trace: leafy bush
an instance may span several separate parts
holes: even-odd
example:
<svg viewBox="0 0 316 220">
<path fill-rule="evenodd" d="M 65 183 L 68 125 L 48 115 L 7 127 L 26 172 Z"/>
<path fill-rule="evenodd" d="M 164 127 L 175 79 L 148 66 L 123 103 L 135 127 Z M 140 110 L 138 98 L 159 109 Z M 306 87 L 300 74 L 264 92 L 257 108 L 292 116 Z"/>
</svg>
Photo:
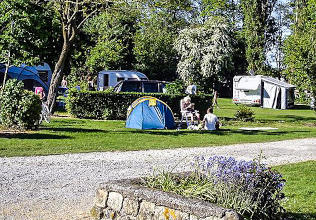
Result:
<svg viewBox="0 0 316 220">
<path fill-rule="evenodd" d="M 10 128 L 23 130 L 24 129 L 32 129 L 37 127 L 36 123 L 37 123 L 40 117 L 41 107 L 41 102 L 38 96 L 31 92 L 23 89 L 23 83 L 15 79 L 11 80 L 8 80 L 5 87 L 0 97 L 0 118 L 1 122 L 5 127 Z"/>
<path fill-rule="evenodd" d="M 169 84 L 166 84 L 165 88 L 168 94 L 184 94 L 184 88 L 185 90 L 183 82 L 180 80 L 176 80 L 176 81 L 168 83 Z"/>
<path fill-rule="evenodd" d="M 174 113 L 179 114 L 180 110 L 180 101 L 185 95 L 174 95 L 158 93 L 132 93 L 128 92 L 120 93 L 114 93 L 110 91 L 78 91 L 72 89 L 69 93 L 66 106 L 69 113 L 76 117 L 83 118 L 106 119 L 112 119 L 121 120 L 126 119 L 127 110 L 130 105 L 138 98 L 144 96 L 152 96 L 157 98 L 167 103 Z M 211 105 L 212 95 L 199 95 L 197 96 L 192 96 L 192 100 L 195 104 L 196 109 L 200 110 L 200 113 L 204 114 L 209 106 Z"/>
<path fill-rule="evenodd" d="M 191 175 L 182 176 L 164 172 L 145 179 L 144 184 L 149 187 L 163 189 L 161 190 L 172 192 L 188 197 L 198 198 L 224 207 L 233 209 L 246 218 L 253 219 L 275 219 L 279 217 L 284 210 L 280 204 L 281 201 L 284 197 L 282 190 L 285 181 L 280 174 L 274 171 L 257 161 L 238 161 L 231 157 L 213 156 L 207 160 L 203 157 L 198 157 L 193 161 L 194 171 Z"/>
<path fill-rule="evenodd" d="M 253 110 L 251 108 L 244 105 L 240 105 L 239 108 L 235 114 L 236 115 L 234 115 L 237 120 L 246 121 L 254 121 L 254 114 L 255 114 Z"/>
</svg>

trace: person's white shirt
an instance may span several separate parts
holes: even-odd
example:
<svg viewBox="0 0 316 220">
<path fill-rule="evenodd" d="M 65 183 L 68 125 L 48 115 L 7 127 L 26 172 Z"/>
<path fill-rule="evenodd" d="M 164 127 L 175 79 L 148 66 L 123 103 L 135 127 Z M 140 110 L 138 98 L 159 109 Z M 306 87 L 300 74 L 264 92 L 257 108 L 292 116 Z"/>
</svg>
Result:
<svg viewBox="0 0 316 220">
<path fill-rule="evenodd" d="M 212 114 L 213 113 L 209 113 L 205 115 L 203 121 L 205 122 L 204 129 L 207 130 L 216 130 L 216 123 L 220 122 L 219 121 L 216 115 Z"/>
</svg>

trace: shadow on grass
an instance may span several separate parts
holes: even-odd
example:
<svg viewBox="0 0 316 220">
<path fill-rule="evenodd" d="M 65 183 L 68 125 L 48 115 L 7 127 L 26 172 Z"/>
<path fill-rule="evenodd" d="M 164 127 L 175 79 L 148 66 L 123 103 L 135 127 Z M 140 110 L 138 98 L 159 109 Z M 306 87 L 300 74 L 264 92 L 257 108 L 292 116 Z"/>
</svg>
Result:
<svg viewBox="0 0 316 220">
<path fill-rule="evenodd" d="M 311 107 L 308 105 L 301 104 L 297 105 L 294 105 L 294 108 L 288 110 L 311 110 Z"/>
<path fill-rule="evenodd" d="M 308 117 L 293 115 L 279 115 L 278 117 L 282 118 L 283 119 L 291 120 L 296 121 L 314 121 L 312 120 L 316 121 L 316 116 L 314 117 Z"/>
<path fill-rule="evenodd" d="M 109 132 L 104 130 L 98 129 L 92 129 L 82 128 L 66 127 L 43 127 L 38 130 L 40 130 L 56 132 L 76 132 L 89 133 L 102 132 L 102 133 Z"/>
<path fill-rule="evenodd" d="M 309 131 L 272 131 L 252 130 L 239 130 L 225 129 L 221 129 L 216 131 L 194 130 L 171 130 L 173 131 L 167 130 L 136 130 L 116 131 L 112 131 L 110 132 L 117 133 L 128 133 L 149 134 L 153 135 L 172 136 L 188 135 L 192 134 L 204 134 L 209 135 L 207 134 L 218 135 L 230 135 L 234 134 L 251 135 L 282 135 L 292 133 L 305 133 Z"/>
<path fill-rule="evenodd" d="M 316 220 L 316 213 L 295 213 L 289 212 L 285 214 L 285 219 L 290 220 Z"/>
<path fill-rule="evenodd" d="M 37 139 L 41 140 L 46 139 L 71 139 L 71 137 L 63 135 L 44 134 L 34 133 L 1 133 L 0 136 L 0 138 L 15 139 Z"/>
</svg>

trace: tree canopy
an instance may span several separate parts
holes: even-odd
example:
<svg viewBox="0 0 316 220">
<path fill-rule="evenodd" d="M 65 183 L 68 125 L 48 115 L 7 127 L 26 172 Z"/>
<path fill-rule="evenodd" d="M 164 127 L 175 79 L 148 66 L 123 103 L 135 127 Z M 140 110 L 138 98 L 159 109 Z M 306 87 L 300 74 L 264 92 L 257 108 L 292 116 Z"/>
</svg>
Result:
<svg viewBox="0 0 316 220">
<path fill-rule="evenodd" d="M 187 28 L 181 31 L 178 38 L 176 40 L 175 47 L 180 55 L 180 62 L 179 60 L 177 71 L 180 77 L 187 85 L 192 84 L 196 84 L 202 87 L 204 91 L 209 92 L 208 90 L 213 86 L 207 86 L 208 84 L 212 84 L 216 81 L 218 81 L 232 63 L 232 54 L 233 50 L 232 45 L 232 40 L 230 30 L 231 29 L 224 19 L 218 17 L 214 17 L 210 19 L 203 25 L 191 28 Z"/>
<path fill-rule="evenodd" d="M 1 0 L 0 7 L 2 13 L 0 19 L 0 62 L 7 62 L 10 50 L 12 64 L 26 63 L 32 65 L 47 61 L 54 69 L 48 97 L 50 108 L 54 104 L 57 88 L 63 76 L 71 74 L 74 78 L 84 79 L 86 75 L 96 76 L 99 71 L 105 69 L 135 69 L 145 73 L 149 78 L 172 81 L 180 78 L 187 84 L 194 83 L 199 85 L 201 89 L 208 92 L 218 85 L 223 84 L 226 90 L 231 86 L 231 81 L 234 75 L 247 74 L 247 70 L 252 70 L 257 74 L 283 76 L 299 87 L 300 91 L 311 91 L 315 94 L 315 22 L 315 0 L 293 0 L 289 5 L 280 0 L 242 0 L 238 1 L 226 0 L 88 0 L 65 1 L 61 0 L 43 1 L 39 0 Z M 274 61 L 268 63 L 269 53 L 273 53 Z M 285 41 L 286 34 L 290 35 Z"/>
</svg>

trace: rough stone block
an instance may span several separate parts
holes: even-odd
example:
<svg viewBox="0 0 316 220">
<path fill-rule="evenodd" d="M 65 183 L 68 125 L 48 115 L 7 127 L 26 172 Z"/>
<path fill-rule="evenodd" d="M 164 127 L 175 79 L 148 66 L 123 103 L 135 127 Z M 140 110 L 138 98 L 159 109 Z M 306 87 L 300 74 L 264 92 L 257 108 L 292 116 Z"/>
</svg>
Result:
<svg viewBox="0 0 316 220">
<path fill-rule="evenodd" d="M 150 202 L 144 201 L 142 203 L 141 201 L 139 212 L 137 217 L 136 220 L 152 220 L 154 219 L 155 209 L 155 204 Z"/>
<path fill-rule="evenodd" d="M 226 220 L 239 220 L 240 218 L 236 212 L 231 211 L 227 211 L 225 214 L 225 216 L 221 219 Z"/>
<path fill-rule="evenodd" d="M 108 198 L 107 205 L 114 210 L 119 212 L 121 210 L 123 201 L 123 197 L 120 193 L 114 192 L 110 192 L 108 196 Z"/>
<path fill-rule="evenodd" d="M 189 219 L 189 214 L 184 212 L 182 212 L 178 210 L 174 210 L 174 212 L 175 218 L 172 219 L 177 220 L 189 220 L 190 218 Z"/>
<path fill-rule="evenodd" d="M 117 215 L 117 212 L 111 209 L 111 208 L 107 208 L 103 210 L 103 216 L 102 220 L 112 220 L 116 219 Z"/>
<path fill-rule="evenodd" d="M 189 215 L 189 214 L 176 210 L 167 207 L 161 206 L 156 206 L 155 209 L 155 215 L 154 220 L 190 220 Z"/>
<path fill-rule="evenodd" d="M 126 215 L 128 216 L 120 216 L 115 220 L 136 220 L 136 217 L 130 216 Z"/>
<path fill-rule="evenodd" d="M 165 215 L 164 217 L 165 207 L 163 206 L 155 206 L 154 220 L 166 220 Z"/>
<path fill-rule="evenodd" d="M 191 220 L 198 220 L 200 219 L 196 216 L 191 214 L 189 218 Z"/>
<path fill-rule="evenodd" d="M 135 199 L 125 198 L 123 203 L 123 207 L 122 212 L 127 215 L 137 216 L 139 208 L 139 202 Z"/>
<path fill-rule="evenodd" d="M 95 202 L 95 206 L 102 208 L 105 208 L 106 206 L 106 204 L 108 196 L 108 192 L 106 190 L 102 189 L 98 189 L 96 192 L 95 199 L 94 204 Z"/>
</svg>

